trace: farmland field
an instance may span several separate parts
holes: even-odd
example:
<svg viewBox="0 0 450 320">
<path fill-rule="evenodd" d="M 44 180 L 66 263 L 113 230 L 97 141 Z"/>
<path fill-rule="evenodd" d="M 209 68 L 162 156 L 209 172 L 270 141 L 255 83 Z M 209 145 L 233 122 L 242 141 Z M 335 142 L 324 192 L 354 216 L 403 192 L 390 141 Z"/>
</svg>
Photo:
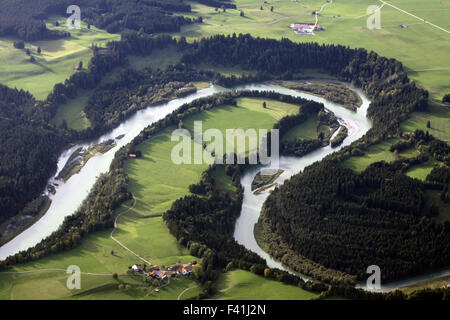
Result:
<svg viewBox="0 0 450 320">
<path fill-rule="evenodd" d="M 114 234 L 115 238 L 153 264 L 167 265 L 179 262 L 186 263 L 197 259 L 189 255 L 186 249 L 180 246 L 170 233 L 162 218 L 162 214 L 171 207 L 172 201 L 189 194 L 188 186 L 199 180 L 203 171 L 207 168 L 208 164 L 194 165 L 175 165 L 170 158 L 171 150 L 178 143 L 171 141 L 170 134 L 176 127 L 171 127 L 164 130 L 139 146 L 142 153 L 142 158 L 130 159 L 125 168 L 130 181 L 130 189 L 137 199 L 135 208 L 121 217 L 118 222 L 118 228 Z M 11 271 L 18 272 L 53 268 L 66 269 L 68 265 L 78 265 L 82 272 L 111 274 L 109 276 L 93 275 L 83 277 L 82 289 L 72 293 L 64 286 L 68 276 L 62 272 L 42 272 L 27 274 L 0 274 L 0 297 L 20 299 L 24 299 L 35 296 L 35 289 L 44 288 L 42 298 L 55 299 L 130 299 L 176 299 L 179 293 L 195 283 L 190 280 L 177 280 L 161 290 L 158 294 L 144 290 L 141 282 L 132 277 L 123 275 L 131 264 L 140 262 L 138 258 L 122 248 L 109 237 L 110 229 L 88 235 L 79 246 L 69 251 L 58 253 L 33 262 L 15 266 Z M 298 106 L 267 99 L 239 98 L 236 106 L 220 106 L 203 113 L 191 116 L 184 121 L 184 127 L 192 129 L 194 120 L 203 120 L 203 129 L 216 128 L 223 130 L 237 126 L 244 129 L 256 127 L 270 129 L 282 116 L 298 113 Z M 216 171 L 217 183 L 226 190 L 234 189 L 230 177 L 225 174 L 223 167 Z M 117 281 L 110 276 L 115 272 L 119 273 L 119 279 L 132 286 L 130 290 L 119 290 Z M 182 298 L 193 297 L 201 289 L 191 289 Z M 115 211 L 122 212 L 132 205 L 130 200 Z M 273 286 L 285 286 L 275 281 L 269 281 Z M 267 102 L 267 109 L 262 107 L 263 100 Z M 294 291 L 304 292 L 299 288 L 293 287 Z"/>
<path fill-rule="evenodd" d="M 221 275 L 221 277 L 217 283 L 217 292 L 211 299 L 230 300 L 307 300 L 312 299 L 318 296 L 317 294 L 304 290 L 297 286 L 284 284 L 278 281 L 264 278 L 263 276 L 259 276 L 247 271 L 241 270 L 234 270 Z"/>
<path fill-rule="evenodd" d="M 324 7 L 317 22 L 327 30 L 317 31 L 315 36 L 295 35 L 288 25 L 297 22 L 314 23 L 315 19 L 312 13 L 327 2 L 323 0 L 285 1 L 270 1 L 260 10 L 262 0 L 236 0 L 237 10 L 228 9 L 224 12 L 196 3 L 191 3 L 193 12 L 189 16 L 203 16 L 203 23 L 183 27 L 181 32 L 174 35 L 183 35 L 189 40 L 216 34 L 250 33 L 254 36 L 279 39 L 286 38 L 298 42 L 315 42 L 327 44 L 341 44 L 356 48 L 361 47 L 375 51 L 383 56 L 395 58 L 401 61 L 407 69 L 409 76 L 429 91 L 433 99 L 441 99 L 444 93 L 450 93 L 450 84 L 447 80 L 450 76 L 450 67 L 448 56 L 450 49 L 449 34 L 426 23 L 386 5 L 381 10 L 381 30 L 368 30 L 366 10 L 369 5 L 381 5 L 381 1 L 363 0 L 336 0 Z M 428 1 L 412 0 L 387 1 L 449 31 L 450 21 L 445 13 L 450 11 L 450 0 L 432 0 Z M 239 16 L 242 9 L 244 17 Z M 408 28 L 400 28 L 403 24 Z M 433 45 L 433 50 L 428 49 Z M 270 11 L 272 5 L 274 10 Z"/>
<path fill-rule="evenodd" d="M 24 50 L 15 49 L 12 43 L 18 39 L 1 37 L 0 40 L 0 64 L 2 67 L 0 70 L 0 83 L 11 87 L 30 91 L 37 99 L 44 100 L 51 91 L 56 83 L 62 82 L 75 72 L 74 68 L 81 60 L 86 68 L 93 54 L 90 48 L 93 43 L 103 46 L 106 42 L 119 39 L 121 35 L 115 34 L 110 34 L 100 29 L 93 27 L 87 30 L 87 25 L 82 23 L 82 30 L 68 30 L 65 26 L 65 19 L 54 17 L 47 22 L 47 27 L 52 30 L 71 31 L 71 37 L 54 40 L 42 40 L 24 44 L 26 48 L 30 49 L 31 55 L 35 57 L 36 63 L 30 63 L 30 58 Z M 60 27 L 55 27 L 53 24 L 57 19 L 60 23 Z M 41 53 L 37 52 L 38 47 L 41 47 Z"/>
</svg>

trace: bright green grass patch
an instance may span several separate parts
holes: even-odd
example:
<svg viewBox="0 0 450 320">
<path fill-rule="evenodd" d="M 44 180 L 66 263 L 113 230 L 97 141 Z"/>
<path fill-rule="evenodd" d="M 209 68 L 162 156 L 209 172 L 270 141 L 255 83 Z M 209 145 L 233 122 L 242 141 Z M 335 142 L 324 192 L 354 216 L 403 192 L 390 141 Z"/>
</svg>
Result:
<svg viewBox="0 0 450 320">
<path fill-rule="evenodd" d="M 144 56 L 134 56 L 134 55 L 127 57 L 131 68 L 138 70 L 142 70 L 150 66 L 153 70 L 158 68 L 162 70 L 166 68 L 170 65 L 174 65 L 178 63 L 183 55 L 183 52 L 179 51 L 175 46 L 171 46 L 163 49 L 157 49 L 153 51 L 150 55 Z"/>
<path fill-rule="evenodd" d="M 365 155 L 356 157 L 351 157 L 342 162 L 341 165 L 346 168 L 349 168 L 358 173 L 362 172 L 364 170 L 371 164 L 375 162 L 383 161 L 390 162 L 395 160 L 393 153 L 389 151 L 390 146 L 398 141 L 398 139 L 389 139 L 391 140 L 384 141 L 375 145 L 370 146 L 368 151 Z"/>
<path fill-rule="evenodd" d="M 311 114 L 313 115 L 309 115 L 308 119 L 306 121 L 299 125 L 295 126 L 288 131 L 282 138 L 282 140 L 294 140 L 299 138 L 312 139 L 317 139 L 317 114 Z"/>
<path fill-rule="evenodd" d="M 55 115 L 53 119 L 52 118 L 52 123 L 58 126 L 62 125 L 63 121 L 65 120 L 69 129 L 82 130 L 88 128 L 91 124 L 89 120 L 84 112 L 84 108 L 86 105 L 89 98 L 93 91 L 93 90 L 79 91 L 77 98 L 69 100 L 68 102 L 64 104 L 59 106 Z"/>
<path fill-rule="evenodd" d="M 445 141 L 450 142 L 450 107 L 442 106 L 435 103 L 430 103 L 428 112 L 415 112 L 406 120 L 401 123 L 401 130 L 408 132 L 412 132 L 418 129 L 423 131 L 427 131 L 435 137 L 441 140 Z M 427 121 L 430 121 L 431 127 L 427 129 Z"/>
<path fill-rule="evenodd" d="M 86 24 L 82 23 L 82 30 L 70 30 L 72 37 L 53 40 L 45 40 L 26 43 L 25 47 L 31 50 L 31 55 L 35 57 L 36 63 L 30 63 L 30 57 L 26 54 L 25 50 L 18 50 L 13 47 L 13 42 L 18 39 L 1 37 L 0 40 L 0 65 L 2 65 L 0 72 L 0 83 L 13 88 L 15 87 L 29 91 L 38 99 L 44 100 L 52 90 L 56 83 L 61 83 L 76 71 L 72 68 L 81 61 L 86 68 L 93 54 L 90 48 L 93 43 L 103 46 L 106 42 L 119 39 L 121 35 L 115 34 L 110 34 L 103 30 L 92 27 L 88 30 Z M 50 29 L 69 31 L 65 27 L 65 19 L 59 19 L 61 27 L 54 27 L 52 23 L 57 18 L 51 18 L 47 26 Z M 37 53 L 37 47 L 41 47 L 41 53 Z"/>
<path fill-rule="evenodd" d="M 313 293 L 296 286 L 284 284 L 274 280 L 265 278 L 243 270 L 234 270 L 221 275 L 217 283 L 217 287 L 218 293 L 213 296 L 212 299 L 249 300 L 308 300 L 319 296 L 315 293 Z"/>
<path fill-rule="evenodd" d="M 121 218 L 119 227 L 116 237 L 126 245 L 135 249 L 146 259 L 155 264 L 170 264 L 178 261 L 187 262 L 196 259 L 189 255 L 186 249 L 178 245 L 176 240 L 170 233 L 163 221 L 161 215 L 170 208 L 174 201 L 189 194 L 189 185 L 198 182 L 203 171 L 207 169 L 208 165 L 184 164 L 177 165 L 172 162 L 171 155 L 172 149 L 179 142 L 172 142 L 169 135 L 176 127 L 169 127 L 153 137 L 148 142 L 141 144 L 138 149 L 142 151 L 142 158 L 130 160 L 125 167 L 130 183 L 130 190 L 135 196 L 137 200 L 135 209 L 128 215 Z"/>
<path fill-rule="evenodd" d="M 382 55 L 398 59 L 406 66 L 408 74 L 420 85 L 429 90 L 432 98 L 440 100 L 445 93 L 450 93 L 450 85 L 447 80 L 450 76 L 450 66 L 448 56 L 450 45 L 447 33 L 388 6 L 384 6 L 381 12 L 381 30 L 367 30 L 366 11 L 369 5 L 381 5 L 381 2 L 369 0 L 340 0 L 326 6 L 319 17 L 318 23 L 325 27 L 326 31 L 318 31 L 315 36 L 306 36 L 296 35 L 289 27 L 290 23 L 299 22 L 314 23 L 315 19 L 312 12 L 320 8 L 326 1 L 321 0 L 281 1 L 264 4 L 259 0 L 235 0 L 238 10 L 227 9 L 225 13 L 216 11 L 212 8 L 193 2 L 191 17 L 203 16 L 203 24 L 185 25 L 180 32 L 174 35 L 183 35 L 190 41 L 203 37 L 218 34 L 249 33 L 256 37 L 281 39 L 286 38 L 298 42 L 315 42 L 329 44 L 341 44 L 356 48 L 363 47 L 369 50 L 373 50 Z M 437 0 L 424 1 L 418 0 L 397 0 L 393 4 L 450 31 L 450 21 L 445 13 L 450 10 L 450 2 Z M 246 17 L 240 17 L 240 10 L 244 11 Z M 401 24 L 408 25 L 406 29 L 400 28 Z M 274 12 L 270 12 L 270 6 L 274 6 Z M 264 5 L 264 10 L 260 10 L 260 5 Z"/>
<path fill-rule="evenodd" d="M 427 162 L 420 164 L 414 166 L 408 169 L 405 173 L 408 177 L 415 178 L 420 180 L 425 181 L 426 176 L 428 175 L 435 166 L 436 163 L 440 163 L 435 160 L 436 159 L 430 158 Z"/>
</svg>

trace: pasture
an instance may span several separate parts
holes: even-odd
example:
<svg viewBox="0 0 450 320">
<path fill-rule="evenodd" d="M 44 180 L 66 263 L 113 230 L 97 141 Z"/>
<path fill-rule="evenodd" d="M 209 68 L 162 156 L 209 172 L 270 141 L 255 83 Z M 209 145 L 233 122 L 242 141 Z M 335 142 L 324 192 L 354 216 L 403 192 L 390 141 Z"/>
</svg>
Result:
<svg viewBox="0 0 450 320">
<path fill-rule="evenodd" d="M 323 31 L 316 31 L 314 36 L 297 35 L 288 27 L 293 22 L 315 23 L 315 17 L 311 14 L 327 2 L 323 0 L 285 1 L 270 1 L 265 4 L 258 0 L 236 0 L 237 10 L 228 9 L 224 12 L 193 2 L 191 4 L 193 12 L 187 16 L 203 16 L 203 24 L 188 25 L 183 27 L 181 32 L 173 34 L 179 36 L 185 36 L 189 41 L 216 34 L 250 33 L 254 36 L 279 39 L 286 38 L 298 42 L 315 42 L 327 44 L 341 44 L 356 48 L 363 47 L 369 50 L 373 50 L 384 56 L 400 60 L 404 65 L 410 77 L 430 92 L 432 98 L 440 100 L 445 93 L 450 93 L 450 85 L 447 80 L 450 76 L 450 66 L 448 56 L 450 49 L 449 34 L 424 22 L 388 6 L 381 8 L 381 29 L 369 30 L 366 22 L 368 18 L 366 11 L 369 5 L 381 5 L 381 1 L 363 0 L 335 0 L 324 8 L 318 17 L 318 23 L 327 29 Z M 404 10 L 450 31 L 450 21 L 448 17 L 450 6 L 450 0 L 431 0 L 426 2 L 418 0 L 389 1 Z M 244 17 L 239 16 L 242 9 Z M 403 24 L 408 28 L 400 28 Z M 259 9 L 263 4 L 263 10 Z M 272 5 L 274 10 L 270 11 Z"/>
<path fill-rule="evenodd" d="M 93 27 L 88 29 L 86 24 L 82 23 L 82 29 L 78 30 L 68 30 L 65 25 L 65 18 L 53 17 L 46 22 L 48 28 L 53 30 L 70 31 L 72 37 L 53 40 L 45 40 L 29 42 L 25 42 L 25 48 L 30 50 L 31 54 L 36 60 L 33 64 L 30 61 L 30 56 L 26 55 L 26 50 L 21 50 L 13 48 L 13 42 L 18 39 L 7 37 L 0 37 L 0 64 L 2 67 L 0 70 L 0 83 L 10 87 L 27 90 L 40 100 L 44 100 L 53 89 L 55 84 L 62 82 L 75 72 L 74 68 L 81 60 L 86 68 L 93 54 L 90 48 L 92 44 L 103 45 L 108 41 L 121 39 L 119 34 L 110 34 L 103 30 Z M 53 26 L 56 20 L 60 21 L 60 27 Z M 39 46 L 41 49 L 41 53 L 36 52 Z"/>
<path fill-rule="evenodd" d="M 304 290 L 298 286 L 284 284 L 276 280 L 268 279 L 250 272 L 242 270 L 234 270 L 222 274 L 217 282 L 216 286 L 217 292 L 211 299 L 216 300 L 309 300 L 317 297 L 318 294 Z"/>
</svg>

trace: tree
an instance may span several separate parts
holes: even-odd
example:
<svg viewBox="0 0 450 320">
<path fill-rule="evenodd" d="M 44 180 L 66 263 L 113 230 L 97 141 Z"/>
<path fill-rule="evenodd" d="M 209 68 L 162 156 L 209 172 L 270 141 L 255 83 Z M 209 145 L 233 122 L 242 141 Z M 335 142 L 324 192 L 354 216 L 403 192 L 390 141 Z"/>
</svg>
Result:
<svg viewBox="0 0 450 320">
<path fill-rule="evenodd" d="M 429 119 L 427 122 L 427 128 L 431 128 L 431 123 Z"/>
<path fill-rule="evenodd" d="M 319 140 L 322 141 L 323 141 L 324 137 L 324 133 L 322 132 L 320 132 L 318 136 Z"/>
<path fill-rule="evenodd" d="M 41 49 L 40 45 L 37 49 L 37 51 L 40 55 L 41 51 Z"/>
<path fill-rule="evenodd" d="M 264 107 L 262 108 L 266 108 L 267 106 L 266 101 L 264 101 L 262 106 Z"/>
<path fill-rule="evenodd" d="M 24 49 L 25 45 L 24 41 L 14 41 L 13 46 L 17 49 Z"/>
</svg>

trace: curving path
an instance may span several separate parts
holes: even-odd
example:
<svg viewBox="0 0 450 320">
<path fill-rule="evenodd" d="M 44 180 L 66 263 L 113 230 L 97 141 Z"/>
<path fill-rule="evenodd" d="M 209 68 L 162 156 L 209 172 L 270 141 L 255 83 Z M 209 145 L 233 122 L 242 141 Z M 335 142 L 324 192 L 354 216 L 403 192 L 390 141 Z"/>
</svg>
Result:
<svg viewBox="0 0 450 320">
<path fill-rule="evenodd" d="M 184 290 L 178 295 L 177 300 L 180 300 L 182 295 L 186 292 L 190 290 L 198 287 L 200 285 L 197 285 L 189 287 Z"/>
<path fill-rule="evenodd" d="M 148 264 L 148 265 L 152 265 L 151 263 L 133 251 L 127 247 L 113 236 L 114 233 L 117 229 L 117 223 L 119 218 L 123 215 L 129 212 L 135 208 L 136 203 L 136 199 L 133 193 L 132 192 L 133 202 L 133 203 L 131 207 L 117 215 L 114 222 L 114 227 L 110 234 L 110 238 L 120 245 L 123 248 L 134 255 L 142 261 Z"/>
</svg>

